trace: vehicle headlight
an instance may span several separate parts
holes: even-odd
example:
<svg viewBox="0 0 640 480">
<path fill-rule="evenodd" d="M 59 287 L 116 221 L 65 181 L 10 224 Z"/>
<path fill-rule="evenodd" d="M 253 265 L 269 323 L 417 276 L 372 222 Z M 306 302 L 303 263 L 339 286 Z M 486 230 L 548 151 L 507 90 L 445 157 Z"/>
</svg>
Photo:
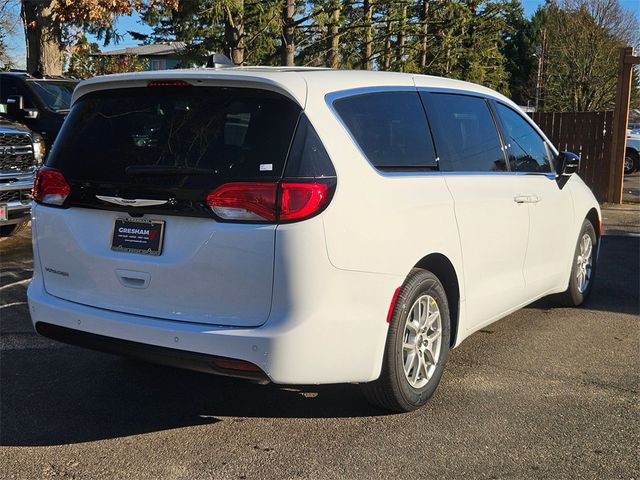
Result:
<svg viewBox="0 0 640 480">
<path fill-rule="evenodd" d="M 39 134 L 33 132 L 32 137 L 33 152 L 35 160 L 38 166 L 42 165 L 44 158 L 46 154 L 46 146 L 44 138 Z"/>
</svg>

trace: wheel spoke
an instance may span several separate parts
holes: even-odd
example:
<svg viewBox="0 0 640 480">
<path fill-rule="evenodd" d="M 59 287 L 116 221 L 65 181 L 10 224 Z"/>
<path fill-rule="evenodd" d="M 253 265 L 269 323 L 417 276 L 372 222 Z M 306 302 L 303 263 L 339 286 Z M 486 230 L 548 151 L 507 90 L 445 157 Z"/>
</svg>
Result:
<svg viewBox="0 0 640 480">
<path fill-rule="evenodd" d="M 433 350 L 434 344 L 429 344 L 429 345 L 425 351 L 426 362 L 432 365 L 435 365 L 436 361 L 435 357 L 435 353 Z"/>
<path fill-rule="evenodd" d="M 434 330 L 431 334 L 426 337 L 426 339 L 430 342 L 428 343 L 432 343 L 439 339 L 441 336 L 441 330 L 437 329 L 439 330 Z"/>
<path fill-rule="evenodd" d="M 592 250 L 592 244 L 590 240 L 589 240 L 587 245 L 585 253 L 583 256 L 586 262 L 591 260 Z"/>
<path fill-rule="evenodd" d="M 422 300 L 419 301 L 420 309 L 419 327 L 421 330 L 424 328 L 425 322 L 428 317 L 430 309 L 429 307 L 429 303 Z"/>
<path fill-rule="evenodd" d="M 419 329 L 419 323 L 412 319 L 413 320 L 407 322 L 406 326 L 411 332 L 415 334 L 418 333 Z"/>
<path fill-rule="evenodd" d="M 416 359 L 417 355 L 415 351 L 409 353 L 406 357 L 404 365 L 404 370 L 406 375 L 410 380 L 410 375 L 412 367 Z"/>
<path fill-rule="evenodd" d="M 428 370 L 428 366 L 426 360 L 427 359 L 425 359 L 421 357 L 421 359 L 419 367 L 419 373 L 421 374 L 422 378 L 427 379 L 429 378 Z"/>
<path fill-rule="evenodd" d="M 438 311 L 433 312 L 426 322 L 426 328 L 428 329 L 432 328 L 432 327 L 436 321 L 440 318 L 440 312 Z"/>
</svg>

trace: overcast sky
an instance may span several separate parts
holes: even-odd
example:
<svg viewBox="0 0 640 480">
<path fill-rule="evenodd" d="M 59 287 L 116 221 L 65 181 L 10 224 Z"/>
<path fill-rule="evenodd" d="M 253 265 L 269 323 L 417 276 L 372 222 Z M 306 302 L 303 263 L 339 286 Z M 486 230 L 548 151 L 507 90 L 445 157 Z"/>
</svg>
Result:
<svg viewBox="0 0 640 480">
<path fill-rule="evenodd" d="M 116 25 L 118 33 L 123 36 L 122 41 L 117 44 L 111 44 L 106 47 L 100 47 L 104 50 L 109 50 L 134 46 L 140 44 L 125 32 L 130 31 L 135 31 L 143 33 L 148 33 L 152 30 L 140 21 L 140 17 L 134 13 L 133 15 L 119 18 Z M 9 35 L 8 42 L 9 52 L 16 63 L 16 68 L 25 68 L 26 60 L 24 33 L 22 26 L 19 21 L 19 8 L 20 2 L 16 0 L 14 10 L 16 21 L 14 32 Z M 522 0 L 526 16 L 531 16 L 540 4 L 544 3 L 543 0 Z M 620 0 L 620 3 L 627 9 L 634 11 L 636 16 L 640 17 L 640 0 Z M 95 40 L 95 39 L 89 36 L 90 40 Z"/>
</svg>

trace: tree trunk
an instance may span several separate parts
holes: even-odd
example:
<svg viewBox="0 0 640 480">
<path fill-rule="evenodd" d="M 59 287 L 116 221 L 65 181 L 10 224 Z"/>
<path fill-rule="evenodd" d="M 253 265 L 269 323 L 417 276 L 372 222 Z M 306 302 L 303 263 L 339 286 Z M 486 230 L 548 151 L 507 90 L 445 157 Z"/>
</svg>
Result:
<svg viewBox="0 0 640 480">
<path fill-rule="evenodd" d="M 326 65 L 331 68 L 339 68 L 339 46 L 340 36 L 339 32 L 340 12 L 340 4 L 339 0 L 334 0 L 331 5 L 331 12 L 328 36 L 327 40 L 328 44 L 326 60 Z"/>
<path fill-rule="evenodd" d="M 362 53 L 362 59 L 361 68 L 365 70 L 370 70 L 371 68 L 372 47 L 373 43 L 372 26 L 372 13 L 374 0 L 364 0 L 363 6 L 364 32 L 364 43 Z"/>
<path fill-rule="evenodd" d="M 422 73 L 426 73 L 427 60 L 428 34 L 428 22 L 427 22 L 429 7 L 429 0 L 422 0 L 422 3 L 420 13 L 420 41 L 421 39 L 420 48 L 420 61 L 419 65 Z"/>
<path fill-rule="evenodd" d="M 242 65 L 244 62 L 245 39 L 244 24 L 244 0 L 237 0 L 234 10 L 226 6 L 225 35 L 225 54 L 237 65 Z"/>
<path fill-rule="evenodd" d="M 296 12 L 296 0 L 286 0 L 283 6 L 282 13 L 282 24 L 283 28 L 281 50 L 281 64 L 285 66 L 295 66 L 295 21 L 294 17 Z"/>
<path fill-rule="evenodd" d="M 32 73 L 37 72 L 49 76 L 61 76 L 64 62 L 63 49 L 60 30 L 52 19 L 52 5 L 55 0 L 23 0 L 22 4 L 21 15 L 25 31 L 27 58 L 27 72 Z"/>
<path fill-rule="evenodd" d="M 405 45 L 406 31 L 407 9 L 407 5 L 404 1 L 400 8 L 400 14 L 397 37 L 397 58 L 396 62 L 397 66 L 396 69 L 402 72 L 404 71 L 404 59 Z"/>
<path fill-rule="evenodd" d="M 390 70 L 391 58 L 391 20 L 389 16 L 387 16 L 386 24 L 385 29 L 385 40 L 383 53 L 382 64 L 382 70 L 386 71 Z"/>
</svg>

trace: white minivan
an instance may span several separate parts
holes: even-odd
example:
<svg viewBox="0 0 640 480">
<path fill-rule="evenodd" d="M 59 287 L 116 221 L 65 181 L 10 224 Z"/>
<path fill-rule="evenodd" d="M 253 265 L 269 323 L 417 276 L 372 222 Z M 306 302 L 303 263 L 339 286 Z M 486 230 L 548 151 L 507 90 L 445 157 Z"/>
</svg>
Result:
<svg viewBox="0 0 640 480">
<path fill-rule="evenodd" d="M 544 296 L 559 292 L 570 305 L 582 304 L 592 289 L 600 230 L 600 210 L 593 194 L 576 174 L 579 159 L 571 153 L 558 153 L 537 126 L 510 100 L 490 89 L 459 81 L 412 74 L 317 69 L 249 67 L 148 72 L 100 77 L 80 83 L 73 95 L 72 108 L 35 185 L 33 215 L 34 275 L 28 291 L 31 318 L 38 333 L 63 342 L 190 369 L 280 384 L 360 383 L 368 399 L 387 409 L 404 412 L 422 406 L 435 391 L 451 349 L 479 329 Z"/>
</svg>

